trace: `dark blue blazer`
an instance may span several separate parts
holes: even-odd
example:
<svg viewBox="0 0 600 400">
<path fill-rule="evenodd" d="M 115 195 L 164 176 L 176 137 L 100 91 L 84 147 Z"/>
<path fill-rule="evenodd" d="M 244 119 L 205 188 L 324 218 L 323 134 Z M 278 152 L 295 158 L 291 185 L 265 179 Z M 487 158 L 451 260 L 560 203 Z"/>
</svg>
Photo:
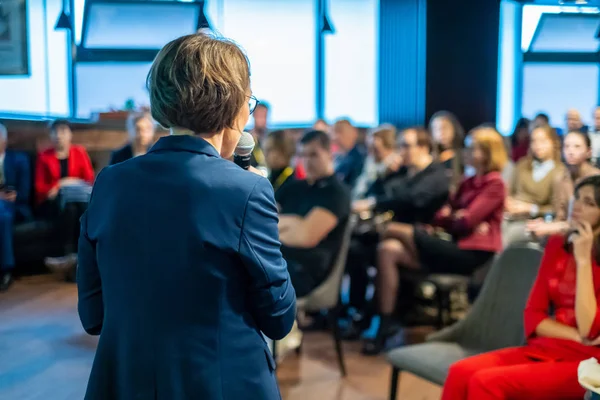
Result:
<svg viewBox="0 0 600 400">
<path fill-rule="evenodd" d="M 245 170 L 222 158 L 208 142 L 193 136 L 169 136 L 160 139 L 147 154 L 104 169 L 97 178 L 88 208 L 82 217 L 77 278 L 79 297 L 78 311 L 84 330 L 100 338 L 85 398 L 102 400 L 273 399 L 280 399 L 275 373 L 275 363 L 260 331 L 274 339 L 281 339 L 291 330 L 295 317 L 295 294 L 278 241 L 277 212 L 272 188 L 268 180 Z"/>
<path fill-rule="evenodd" d="M 5 186 L 13 187 L 17 193 L 17 198 L 15 202 L 15 212 L 18 220 L 28 220 L 32 219 L 32 214 L 30 204 L 30 199 L 32 183 L 32 179 L 30 163 L 27 155 L 23 153 L 9 150 L 5 151 L 4 167 L 4 171 Z"/>
</svg>

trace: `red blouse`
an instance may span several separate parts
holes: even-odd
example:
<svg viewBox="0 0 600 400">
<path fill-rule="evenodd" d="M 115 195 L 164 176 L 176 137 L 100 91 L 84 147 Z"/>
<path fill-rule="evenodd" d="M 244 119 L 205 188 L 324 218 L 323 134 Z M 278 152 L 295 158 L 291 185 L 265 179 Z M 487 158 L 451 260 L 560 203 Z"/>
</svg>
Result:
<svg viewBox="0 0 600 400">
<path fill-rule="evenodd" d="M 554 311 L 554 319 L 558 322 L 573 327 L 577 326 L 575 314 L 576 280 L 576 264 L 573 256 L 564 249 L 565 236 L 557 235 L 549 238 L 535 283 L 532 288 L 524 313 L 524 319 L 525 333 L 528 339 L 527 346 L 528 354 L 534 358 L 546 360 L 559 360 L 572 361 L 581 360 L 593 357 L 600 357 L 600 348 L 581 344 L 571 340 L 535 336 L 535 331 L 538 325 L 545 319 L 550 317 L 549 310 L 551 305 Z M 600 266 L 593 260 L 592 271 L 597 302 L 600 297 Z M 593 340 L 600 335 L 600 308 L 599 306 L 588 337 Z"/>
<path fill-rule="evenodd" d="M 37 158 L 35 176 L 35 189 L 37 202 L 41 203 L 47 199 L 49 191 L 56 186 L 61 178 L 60 163 L 58 159 L 54 148 L 50 148 L 40 153 Z M 91 184 L 94 182 L 94 171 L 88 153 L 84 147 L 77 145 L 71 145 L 69 150 L 68 173 L 68 177 L 79 178 Z"/>
</svg>

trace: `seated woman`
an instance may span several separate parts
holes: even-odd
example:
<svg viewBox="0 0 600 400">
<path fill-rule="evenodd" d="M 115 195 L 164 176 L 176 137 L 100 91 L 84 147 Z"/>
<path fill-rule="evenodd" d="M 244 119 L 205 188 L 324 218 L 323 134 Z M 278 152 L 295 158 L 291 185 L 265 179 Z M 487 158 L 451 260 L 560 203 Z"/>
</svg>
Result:
<svg viewBox="0 0 600 400">
<path fill-rule="evenodd" d="M 577 370 L 580 361 L 594 357 L 600 357 L 600 309 L 597 304 L 600 293 L 599 243 L 600 221 L 600 176 L 591 176 L 582 180 L 575 189 L 575 199 L 572 218 L 572 233 L 568 235 L 556 235 L 549 238 L 536 280 L 532 288 L 524 313 L 524 321 L 527 343 L 523 346 L 499 350 L 467 358 L 451 366 L 444 388 L 442 400 L 542 399 L 549 400 L 583 399 L 585 390 L 578 385 Z"/>
<path fill-rule="evenodd" d="M 272 185 L 275 192 L 287 185 L 295 179 L 294 174 L 295 170 L 291 165 L 291 161 L 295 153 L 295 144 L 290 136 L 283 130 L 277 130 L 269 133 L 264 142 L 264 152 L 266 164 L 269 171 L 268 178 Z"/>
<path fill-rule="evenodd" d="M 79 235 L 79 220 L 85 209 L 89 199 L 90 187 L 94 180 L 94 171 L 88 154 L 84 147 L 72 144 L 72 132 L 68 122 L 64 120 L 56 120 L 50 126 L 50 136 L 53 143 L 52 147 L 40 153 L 37 158 L 34 184 L 37 202 L 40 206 L 42 213 L 47 217 L 54 220 L 63 248 L 61 256 L 46 258 L 46 265 L 52 269 L 69 269 L 77 264 L 77 247 Z"/>
<path fill-rule="evenodd" d="M 465 134 L 464 129 L 454 114 L 448 111 L 438 111 L 430 118 L 429 128 L 437 147 L 438 161 L 444 165 L 451 180 L 451 187 L 454 191 L 462 179 L 464 166 L 463 157 L 463 153 Z"/>
<path fill-rule="evenodd" d="M 558 193 L 557 186 L 559 179 L 564 173 L 564 167 L 561 162 L 560 149 L 560 142 L 555 130 L 548 126 L 541 126 L 534 129 L 531 136 L 530 149 L 530 154 L 518 162 L 515 168 L 509 195 L 506 202 L 506 219 L 503 229 L 503 235 L 504 247 L 514 242 L 528 239 L 525 228 L 526 220 L 555 214 L 555 197 Z"/>
<path fill-rule="evenodd" d="M 445 238 L 441 237 L 442 233 L 435 234 L 433 228 L 425 229 L 415 228 L 411 225 L 400 223 L 390 223 L 387 227 L 379 247 L 378 258 L 378 289 L 381 323 L 376 338 L 364 351 L 368 354 L 376 354 L 384 348 L 385 340 L 395 333 L 391 321 L 397 296 L 400 275 L 398 266 L 424 270 L 430 273 L 448 273 L 469 275 L 493 257 L 502 248 L 500 228 L 506 191 L 500 172 L 507 160 L 507 154 L 501 137 L 493 128 L 483 127 L 475 129 L 472 135 L 471 163 L 477 174 L 464 180 L 450 199 L 449 205 L 440 210 L 433 224 L 443 231 Z"/>
<path fill-rule="evenodd" d="M 123 147 L 112 152 L 109 165 L 113 165 L 146 153 L 153 143 L 155 131 L 155 124 L 151 114 L 147 112 L 131 113 L 127 121 L 127 130 L 129 134 L 130 141 Z"/>
<path fill-rule="evenodd" d="M 600 174 L 600 170 L 589 161 L 591 156 L 591 141 L 588 134 L 578 131 L 571 131 L 565 137 L 563 143 L 563 153 L 566 166 L 562 175 L 558 177 L 556 194 L 554 197 L 555 218 L 551 223 L 541 218 L 528 221 L 526 228 L 531 234 L 537 238 L 544 238 L 553 234 L 566 233 L 569 228 L 568 217 L 570 205 L 576 184 L 581 180 L 586 177 Z"/>
</svg>

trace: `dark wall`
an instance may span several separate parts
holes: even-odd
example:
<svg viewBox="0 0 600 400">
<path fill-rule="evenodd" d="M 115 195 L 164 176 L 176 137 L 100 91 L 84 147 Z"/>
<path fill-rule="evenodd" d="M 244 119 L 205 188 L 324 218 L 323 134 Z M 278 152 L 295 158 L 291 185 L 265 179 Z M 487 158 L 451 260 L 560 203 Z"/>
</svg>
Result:
<svg viewBox="0 0 600 400">
<path fill-rule="evenodd" d="M 425 98 L 426 0 L 380 0 L 379 47 L 379 76 L 378 89 L 379 119 L 381 123 L 391 123 L 400 128 L 423 123 L 425 116 Z"/>
<path fill-rule="evenodd" d="M 426 112 L 427 121 L 437 110 L 447 110 L 456 114 L 467 130 L 485 122 L 496 122 L 497 81 L 500 2 L 496 0 L 427 0 L 427 20 Z"/>
</svg>

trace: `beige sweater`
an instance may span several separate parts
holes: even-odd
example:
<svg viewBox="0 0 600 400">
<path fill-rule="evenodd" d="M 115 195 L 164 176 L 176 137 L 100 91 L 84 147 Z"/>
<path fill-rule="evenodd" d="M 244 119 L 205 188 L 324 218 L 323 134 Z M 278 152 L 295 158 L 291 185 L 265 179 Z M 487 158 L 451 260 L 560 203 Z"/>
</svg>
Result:
<svg viewBox="0 0 600 400">
<path fill-rule="evenodd" d="M 539 208 L 539 214 L 556 213 L 556 208 L 558 204 L 558 194 L 561 181 L 566 169 L 562 163 L 556 163 L 555 167 L 540 181 L 534 182 L 530 159 L 527 157 L 518 162 L 515 168 L 512 181 L 510 187 L 510 196 L 518 200 L 537 205 Z"/>
</svg>

